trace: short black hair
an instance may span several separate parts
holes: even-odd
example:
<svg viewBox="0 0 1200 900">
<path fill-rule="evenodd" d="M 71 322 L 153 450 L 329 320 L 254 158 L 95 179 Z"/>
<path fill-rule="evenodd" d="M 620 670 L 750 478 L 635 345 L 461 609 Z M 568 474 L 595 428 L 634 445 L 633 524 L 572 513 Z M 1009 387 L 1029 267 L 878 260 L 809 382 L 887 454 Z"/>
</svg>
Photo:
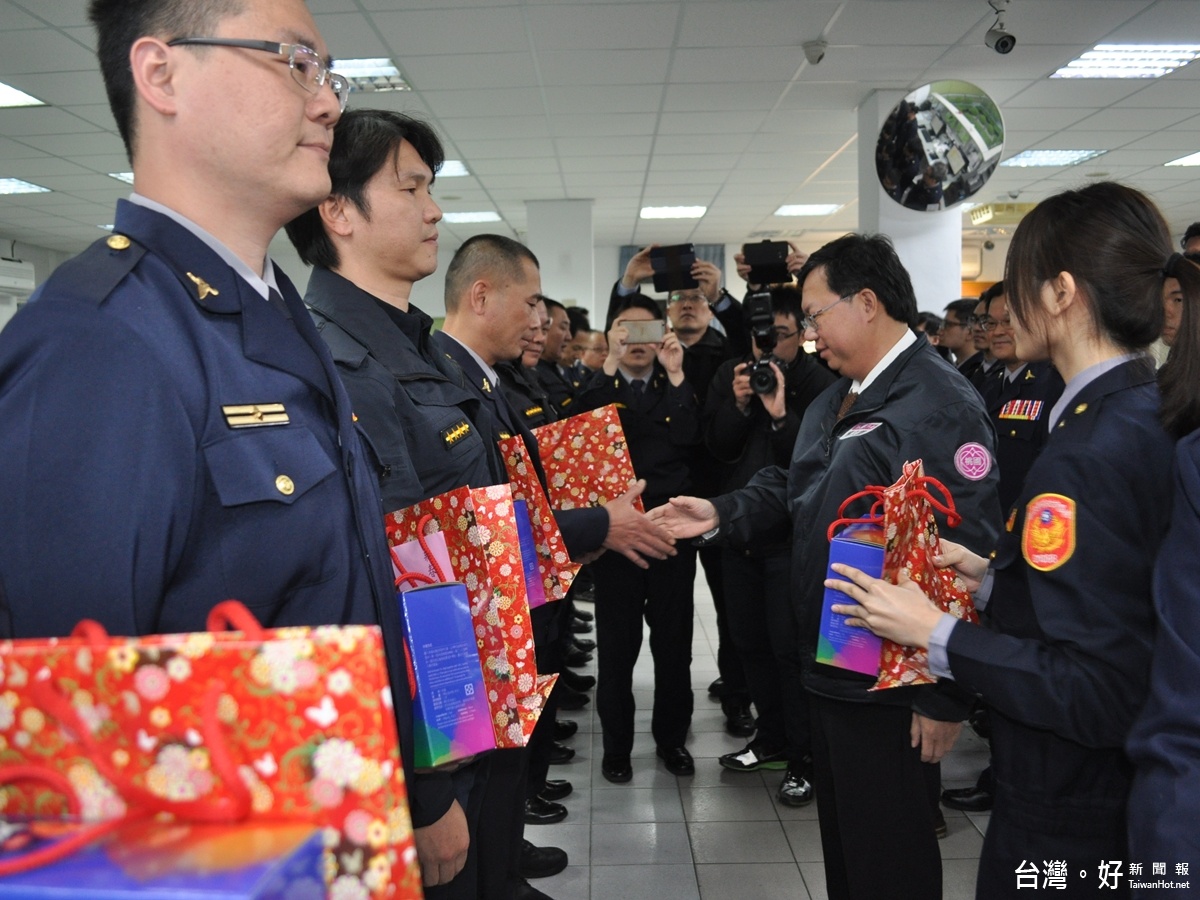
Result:
<svg viewBox="0 0 1200 900">
<path fill-rule="evenodd" d="M 587 310 L 577 306 L 567 307 L 567 312 L 569 319 L 572 338 L 580 331 L 590 331 L 590 318 Z"/>
<path fill-rule="evenodd" d="M 565 312 L 567 311 L 565 305 L 558 301 L 542 295 L 541 299 L 545 303 L 548 313 L 552 313 L 553 309 L 560 309 Z"/>
<path fill-rule="evenodd" d="M 918 327 L 923 327 L 926 334 L 936 336 L 940 334 L 943 326 L 943 319 L 935 313 L 927 311 L 920 311 L 918 314 Z"/>
<path fill-rule="evenodd" d="M 527 261 L 539 268 L 538 259 L 526 246 L 515 240 L 501 235 L 483 234 L 471 237 L 461 245 L 455 253 L 447 269 L 445 280 L 445 306 L 447 313 L 456 312 L 462 295 L 472 283 L 483 277 L 499 275 L 516 281 L 524 276 L 523 263 Z"/>
<path fill-rule="evenodd" d="M 1180 242 L 1181 248 L 1186 248 L 1187 243 L 1192 239 L 1200 237 L 1200 222 L 1193 222 L 1186 230 Z"/>
<path fill-rule="evenodd" d="M 366 185 L 386 165 L 394 165 L 401 143 L 408 142 L 435 175 L 445 160 L 442 144 L 431 126 L 419 119 L 402 113 L 376 109 L 353 109 L 344 112 L 334 128 L 334 139 L 329 162 L 332 196 L 346 198 L 369 220 L 370 210 L 366 195 Z M 337 268 L 340 262 L 337 250 L 327 234 L 318 209 L 314 207 L 285 225 L 288 236 L 304 263 L 331 269 Z"/>
<path fill-rule="evenodd" d="M 623 312 L 632 309 L 641 309 L 651 312 L 656 319 L 665 320 L 665 314 L 663 309 L 657 301 L 650 297 L 639 292 L 635 292 L 624 297 L 620 300 L 611 319 L 615 322 Z"/>
<path fill-rule="evenodd" d="M 129 158 L 133 162 L 136 132 L 135 111 L 136 90 L 130 63 L 131 46 L 141 37 L 152 36 L 167 40 L 185 36 L 206 36 L 214 33 L 220 21 L 244 11 L 244 0 L 92 0 L 88 9 L 89 18 L 97 33 L 97 55 L 111 110 Z"/>
<path fill-rule="evenodd" d="M 973 298 L 963 298 L 949 302 L 944 309 L 944 313 L 954 313 L 958 318 L 961 324 L 963 324 L 974 315 L 974 311 L 977 306 L 979 301 Z"/>
<path fill-rule="evenodd" d="M 997 297 L 1006 293 L 1004 280 L 1001 280 L 992 285 L 981 294 L 977 303 L 981 302 L 988 306 Z"/>
<path fill-rule="evenodd" d="M 917 304 L 910 277 L 900 260 L 891 241 L 886 235 L 850 233 L 827 244 L 809 256 L 798 276 L 798 283 L 802 286 L 810 273 L 817 268 L 823 268 L 828 287 L 841 297 L 870 288 L 880 300 L 887 314 L 893 319 L 914 328 L 917 323 Z"/>
<path fill-rule="evenodd" d="M 797 288 L 790 286 L 778 286 L 770 289 L 771 299 L 771 311 L 773 316 L 782 315 L 792 315 L 798 324 L 804 317 L 802 306 L 802 295 Z"/>
</svg>

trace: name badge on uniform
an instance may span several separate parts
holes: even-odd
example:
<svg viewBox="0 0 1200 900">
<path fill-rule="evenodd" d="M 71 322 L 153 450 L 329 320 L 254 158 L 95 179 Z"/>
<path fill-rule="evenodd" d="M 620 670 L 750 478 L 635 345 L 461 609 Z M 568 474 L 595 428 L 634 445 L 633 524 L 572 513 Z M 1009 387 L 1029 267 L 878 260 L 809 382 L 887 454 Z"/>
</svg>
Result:
<svg viewBox="0 0 1200 900">
<path fill-rule="evenodd" d="M 223 405 L 222 410 L 228 426 L 234 429 L 284 425 L 289 424 L 290 418 L 282 403 Z"/>
<path fill-rule="evenodd" d="M 839 436 L 838 440 L 843 440 L 868 433 L 879 427 L 883 423 L 879 422 L 868 422 L 856 424 L 843 434 Z"/>
<path fill-rule="evenodd" d="M 440 433 L 445 445 L 448 447 L 452 446 L 470 433 L 470 426 L 466 420 L 461 420 Z"/>
<path fill-rule="evenodd" d="M 1039 419 L 1043 408 L 1043 401 L 1013 400 L 1004 404 L 999 413 L 998 418 L 1004 420 L 1012 420 L 1035 421 Z"/>
</svg>

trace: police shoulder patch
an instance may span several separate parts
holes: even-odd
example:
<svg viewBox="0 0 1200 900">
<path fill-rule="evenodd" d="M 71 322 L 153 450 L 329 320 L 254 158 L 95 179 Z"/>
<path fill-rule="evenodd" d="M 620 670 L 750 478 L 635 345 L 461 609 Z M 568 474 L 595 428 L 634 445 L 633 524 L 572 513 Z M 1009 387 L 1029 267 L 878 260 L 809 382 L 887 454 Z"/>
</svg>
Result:
<svg viewBox="0 0 1200 900">
<path fill-rule="evenodd" d="M 1059 568 L 1071 558 L 1076 546 L 1076 502 L 1061 494 L 1044 493 L 1034 497 L 1026 507 L 1021 543 L 1023 556 L 1028 564 L 1039 571 L 1047 572 Z"/>
</svg>

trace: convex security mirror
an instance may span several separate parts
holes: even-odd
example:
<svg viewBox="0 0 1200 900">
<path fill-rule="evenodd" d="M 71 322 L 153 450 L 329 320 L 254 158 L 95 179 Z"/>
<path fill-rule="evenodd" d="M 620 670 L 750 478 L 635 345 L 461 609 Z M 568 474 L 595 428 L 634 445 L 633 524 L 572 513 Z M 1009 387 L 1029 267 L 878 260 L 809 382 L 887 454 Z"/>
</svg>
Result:
<svg viewBox="0 0 1200 900">
<path fill-rule="evenodd" d="M 884 191 L 895 202 L 917 211 L 934 211 L 946 209 L 969 199 L 984 186 L 1002 157 L 1004 136 L 1003 120 L 998 107 L 984 91 L 969 82 L 946 80 L 925 85 L 910 93 L 894 107 L 881 129 L 876 148 L 876 165 L 879 181 Z"/>
</svg>

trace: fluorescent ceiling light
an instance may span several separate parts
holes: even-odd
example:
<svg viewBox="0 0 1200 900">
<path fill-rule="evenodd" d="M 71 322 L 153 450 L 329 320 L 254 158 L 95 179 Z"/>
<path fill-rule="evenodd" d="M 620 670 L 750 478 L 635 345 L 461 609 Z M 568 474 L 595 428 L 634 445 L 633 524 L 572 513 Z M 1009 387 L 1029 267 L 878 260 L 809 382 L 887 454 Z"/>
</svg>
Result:
<svg viewBox="0 0 1200 900">
<path fill-rule="evenodd" d="M 346 77 L 350 82 L 352 91 L 373 92 L 408 91 L 412 89 L 390 59 L 384 58 L 343 59 L 335 62 L 334 71 Z"/>
<path fill-rule="evenodd" d="M 110 224 L 97 225 L 97 227 L 107 231 L 111 231 L 115 228 L 115 224 L 109 223 Z"/>
<path fill-rule="evenodd" d="M 460 223 L 474 223 L 497 222 L 502 220 L 499 214 L 493 211 L 477 211 L 473 212 L 451 212 L 445 213 L 443 217 L 446 222 L 457 224 Z"/>
<path fill-rule="evenodd" d="M 1165 166 L 1185 166 L 1189 167 L 1196 166 L 1200 166 L 1200 151 L 1174 160 L 1166 163 Z"/>
<path fill-rule="evenodd" d="M 44 102 L 4 83 L 0 83 L 0 108 L 39 106 L 47 105 Z"/>
<path fill-rule="evenodd" d="M 50 189 L 15 178 L 0 178 L 0 195 L 6 195 L 50 192 Z"/>
<path fill-rule="evenodd" d="M 691 219 L 701 218 L 706 212 L 707 206 L 669 206 L 667 207 L 643 207 L 640 212 L 640 219 Z"/>
<path fill-rule="evenodd" d="M 821 216 L 833 214 L 843 207 L 839 204 L 793 204 L 789 205 L 782 205 L 774 211 L 774 216 Z"/>
<path fill-rule="evenodd" d="M 464 164 L 459 160 L 445 160 L 436 173 L 437 178 L 442 178 L 461 177 L 470 175 L 470 173 Z"/>
<path fill-rule="evenodd" d="M 1044 167 L 1073 165 L 1099 156 L 1107 152 L 1102 150 L 1027 150 L 999 164 L 1006 167 Z"/>
<path fill-rule="evenodd" d="M 110 178 L 111 177 L 128 184 L 133 184 L 134 178 L 134 174 L 131 172 L 116 172 L 114 173 L 108 173 Z"/>
<path fill-rule="evenodd" d="M 1099 44 L 1055 72 L 1051 77 L 1056 78 L 1158 78 L 1200 57 L 1200 44 Z"/>
</svg>

